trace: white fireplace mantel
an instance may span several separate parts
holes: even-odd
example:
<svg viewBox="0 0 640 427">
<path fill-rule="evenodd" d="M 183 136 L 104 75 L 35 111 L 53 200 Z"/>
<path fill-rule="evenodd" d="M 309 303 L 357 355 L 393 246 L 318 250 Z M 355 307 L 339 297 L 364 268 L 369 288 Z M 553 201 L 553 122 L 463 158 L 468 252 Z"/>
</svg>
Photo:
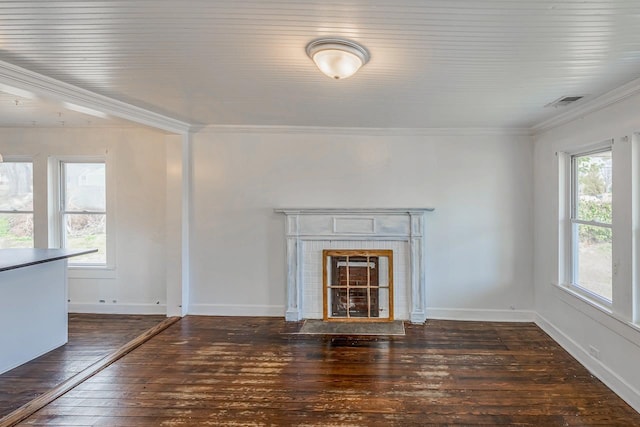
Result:
<svg viewBox="0 0 640 427">
<path fill-rule="evenodd" d="M 285 317 L 286 321 L 298 321 L 303 319 L 302 306 L 303 294 L 302 290 L 303 280 L 302 262 L 304 241 L 320 240 L 325 241 L 406 241 L 409 247 L 410 271 L 408 279 L 410 302 L 410 322 L 415 323 L 423 323 L 426 319 L 426 292 L 424 222 L 426 213 L 435 210 L 432 208 L 292 208 L 274 210 L 278 213 L 283 213 L 286 217 L 285 234 L 287 245 L 286 261 L 287 265 L 287 306 Z"/>
</svg>

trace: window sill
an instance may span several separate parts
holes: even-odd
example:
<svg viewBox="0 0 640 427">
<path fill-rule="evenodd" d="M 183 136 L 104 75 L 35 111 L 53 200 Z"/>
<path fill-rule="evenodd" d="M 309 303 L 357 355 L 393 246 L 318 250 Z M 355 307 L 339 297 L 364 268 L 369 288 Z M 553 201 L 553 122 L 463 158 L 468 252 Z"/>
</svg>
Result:
<svg viewBox="0 0 640 427">
<path fill-rule="evenodd" d="M 598 296 L 587 291 L 582 291 L 574 285 L 570 284 L 558 284 L 557 287 L 569 294 L 574 296 L 579 299 L 591 306 L 607 314 L 614 316 L 612 308 L 612 303 Z"/>
<path fill-rule="evenodd" d="M 611 306 L 606 304 L 602 304 L 574 290 L 570 286 L 554 283 L 553 287 L 559 291 L 558 293 L 561 300 L 580 312 L 636 345 L 640 347 L 640 325 L 623 318 L 613 312 Z"/>
<path fill-rule="evenodd" d="M 68 278 L 73 279 L 114 279 L 117 277 L 115 268 L 111 267 L 98 267 L 68 266 Z"/>
</svg>

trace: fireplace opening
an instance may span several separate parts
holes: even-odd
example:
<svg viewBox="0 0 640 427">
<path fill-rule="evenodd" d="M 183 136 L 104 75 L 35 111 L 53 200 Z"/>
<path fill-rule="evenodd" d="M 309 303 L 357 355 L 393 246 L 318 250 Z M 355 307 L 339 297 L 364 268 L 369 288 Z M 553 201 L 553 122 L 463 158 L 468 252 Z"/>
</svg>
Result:
<svg viewBox="0 0 640 427">
<path fill-rule="evenodd" d="M 393 250 L 323 250 L 323 292 L 324 320 L 333 321 L 393 321 Z"/>
</svg>

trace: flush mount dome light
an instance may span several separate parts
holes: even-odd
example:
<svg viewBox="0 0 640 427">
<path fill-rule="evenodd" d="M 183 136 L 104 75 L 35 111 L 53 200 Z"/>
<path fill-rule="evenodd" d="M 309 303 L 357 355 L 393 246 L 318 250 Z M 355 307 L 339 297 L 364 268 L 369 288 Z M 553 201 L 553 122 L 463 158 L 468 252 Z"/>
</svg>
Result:
<svg viewBox="0 0 640 427">
<path fill-rule="evenodd" d="M 329 77 L 335 79 L 342 79 L 350 77 L 354 74 L 365 64 L 369 61 L 370 56 L 367 50 L 358 44 L 349 40 L 333 38 L 326 38 L 313 41 L 308 44 L 306 48 L 307 55 L 312 59 L 320 70 Z"/>
</svg>

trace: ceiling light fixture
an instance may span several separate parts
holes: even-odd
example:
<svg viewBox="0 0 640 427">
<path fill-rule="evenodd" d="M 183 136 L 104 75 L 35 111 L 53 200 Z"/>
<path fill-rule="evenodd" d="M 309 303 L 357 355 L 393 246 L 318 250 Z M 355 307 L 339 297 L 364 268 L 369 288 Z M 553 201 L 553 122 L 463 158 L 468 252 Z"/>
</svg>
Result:
<svg viewBox="0 0 640 427">
<path fill-rule="evenodd" d="M 369 53 L 365 48 L 354 42 L 348 40 L 335 38 L 323 38 L 312 41 L 308 44 L 306 48 L 307 55 L 314 61 L 317 66 L 324 74 L 333 79 L 342 79 L 350 77 L 369 61 L 370 57 Z"/>
</svg>

